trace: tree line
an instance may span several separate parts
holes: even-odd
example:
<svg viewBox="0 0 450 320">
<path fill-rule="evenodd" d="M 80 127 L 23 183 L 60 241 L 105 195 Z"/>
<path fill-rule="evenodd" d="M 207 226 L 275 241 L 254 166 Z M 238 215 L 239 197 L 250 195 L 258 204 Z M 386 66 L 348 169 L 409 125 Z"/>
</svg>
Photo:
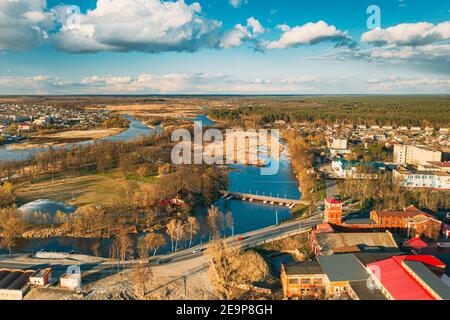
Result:
<svg viewBox="0 0 450 320">
<path fill-rule="evenodd" d="M 423 126 L 450 127 L 450 98 L 446 96 L 352 96 L 297 97 L 243 97 L 233 101 L 232 106 L 212 108 L 209 113 L 211 118 L 223 121 L 234 122 L 244 119 L 253 119 L 256 124 L 269 124 L 279 120 L 290 122 L 302 122 L 306 121 L 330 124 L 351 124 L 409 126 Z"/>
</svg>

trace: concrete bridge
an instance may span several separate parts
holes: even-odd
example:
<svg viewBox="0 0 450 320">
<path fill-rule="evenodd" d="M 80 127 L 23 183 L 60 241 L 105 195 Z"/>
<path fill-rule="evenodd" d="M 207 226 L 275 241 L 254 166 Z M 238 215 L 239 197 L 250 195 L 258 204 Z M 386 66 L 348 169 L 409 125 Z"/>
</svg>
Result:
<svg viewBox="0 0 450 320">
<path fill-rule="evenodd" d="M 285 198 L 281 198 L 262 195 L 259 195 L 244 193 L 225 191 L 221 191 L 223 195 L 222 198 L 229 200 L 232 199 L 237 199 L 251 202 L 256 201 L 266 203 L 264 204 L 278 205 L 287 207 L 292 208 L 296 205 L 309 205 L 310 202 L 302 200 L 298 200 Z"/>
</svg>

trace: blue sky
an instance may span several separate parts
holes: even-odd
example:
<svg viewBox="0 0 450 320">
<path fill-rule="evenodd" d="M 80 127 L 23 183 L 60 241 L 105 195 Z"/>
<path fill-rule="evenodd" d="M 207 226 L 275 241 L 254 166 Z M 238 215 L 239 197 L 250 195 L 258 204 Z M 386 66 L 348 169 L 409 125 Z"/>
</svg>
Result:
<svg viewBox="0 0 450 320">
<path fill-rule="evenodd" d="M 215 93 L 262 94 L 266 93 L 299 94 L 343 94 L 450 93 L 450 2 L 439 0 L 349 0 L 345 1 L 255 0 L 199 0 L 195 1 L 123 0 L 87 0 L 81 1 L 59 0 L 0 0 L 0 94 L 90 94 Z M 380 7 L 381 27 L 371 30 L 367 28 L 367 7 L 374 4 Z"/>
</svg>

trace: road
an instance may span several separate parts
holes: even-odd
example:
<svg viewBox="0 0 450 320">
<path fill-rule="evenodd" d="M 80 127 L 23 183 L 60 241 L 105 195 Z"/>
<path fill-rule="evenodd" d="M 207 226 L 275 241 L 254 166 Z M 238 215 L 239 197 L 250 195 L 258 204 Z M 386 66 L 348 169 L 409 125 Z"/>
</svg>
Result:
<svg viewBox="0 0 450 320">
<path fill-rule="evenodd" d="M 293 235 L 299 231 L 305 231 L 314 226 L 322 222 L 321 215 L 317 212 L 310 219 L 282 224 L 278 226 L 272 226 L 232 237 L 225 239 L 225 243 L 232 246 L 239 245 L 245 248 L 253 247 L 265 241 L 269 241 L 276 238 L 292 234 Z M 149 265 L 166 265 L 199 257 L 207 248 L 209 244 L 203 244 L 178 252 L 161 257 L 151 261 Z M 203 251 L 199 253 L 193 253 L 193 251 L 198 249 Z M 242 238 L 244 239 L 238 242 L 238 238 Z"/>
<path fill-rule="evenodd" d="M 336 180 L 332 179 L 327 179 L 326 182 L 326 195 L 327 199 L 333 198 L 339 194 Z"/>
<path fill-rule="evenodd" d="M 276 240 L 282 237 L 297 234 L 301 231 L 306 231 L 312 227 L 322 222 L 321 214 L 318 212 L 314 212 L 310 219 L 286 223 L 257 230 L 225 239 L 225 243 L 232 246 L 240 246 L 244 248 L 250 248 L 272 240 Z M 72 264 L 79 265 L 83 275 L 96 273 L 100 274 L 111 273 L 117 265 L 116 262 L 90 263 L 80 263 L 76 261 L 73 262 L 67 261 L 59 263 L 55 262 L 50 262 L 44 259 L 33 259 L 22 262 L 11 260 L 3 257 L 0 261 L 0 268 L 13 269 L 27 269 L 36 270 L 51 267 L 55 276 L 62 276 L 66 271 L 68 266 Z M 151 258 L 147 265 L 154 266 L 158 265 L 163 266 L 198 258 L 203 255 L 208 246 L 207 242 L 206 244 L 200 245 L 181 251 L 155 258 Z M 126 261 L 123 268 L 128 269 L 133 267 L 133 261 Z M 193 251 L 199 249 L 203 251 L 195 254 Z M 244 239 L 238 242 L 238 238 Z"/>
</svg>

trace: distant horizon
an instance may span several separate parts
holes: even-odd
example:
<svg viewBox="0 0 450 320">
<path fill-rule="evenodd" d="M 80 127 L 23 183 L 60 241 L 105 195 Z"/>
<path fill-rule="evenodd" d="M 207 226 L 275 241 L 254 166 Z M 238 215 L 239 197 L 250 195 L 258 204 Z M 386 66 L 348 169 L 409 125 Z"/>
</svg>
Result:
<svg viewBox="0 0 450 320">
<path fill-rule="evenodd" d="M 385 96 L 390 97 L 400 96 L 405 97 L 424 97 L 428 96 L 443 97 L 450 97 L 450 93 L 429 93 L 407 94 L 397 93 L 375 94 L 371 93 L 366 94 L 362 93 L 348 94 L 343 93 L 341 94 L 282 94 L 284 93 L 276 94 L 277 93 L 271 94 L 219 94 L 211 93 L 205 94 L 183 93 L 181 94 L 28 94 L 24 95 L 10 94 L 12 95 L 4 94 L 0 95 L 0 98 L 27 97 L 209 97 L 207 96 L 216 97 L 318 97 L 322 96 L 333 97 L 350 97 L 352 96 L 381 97 Z"/>
</svg>

